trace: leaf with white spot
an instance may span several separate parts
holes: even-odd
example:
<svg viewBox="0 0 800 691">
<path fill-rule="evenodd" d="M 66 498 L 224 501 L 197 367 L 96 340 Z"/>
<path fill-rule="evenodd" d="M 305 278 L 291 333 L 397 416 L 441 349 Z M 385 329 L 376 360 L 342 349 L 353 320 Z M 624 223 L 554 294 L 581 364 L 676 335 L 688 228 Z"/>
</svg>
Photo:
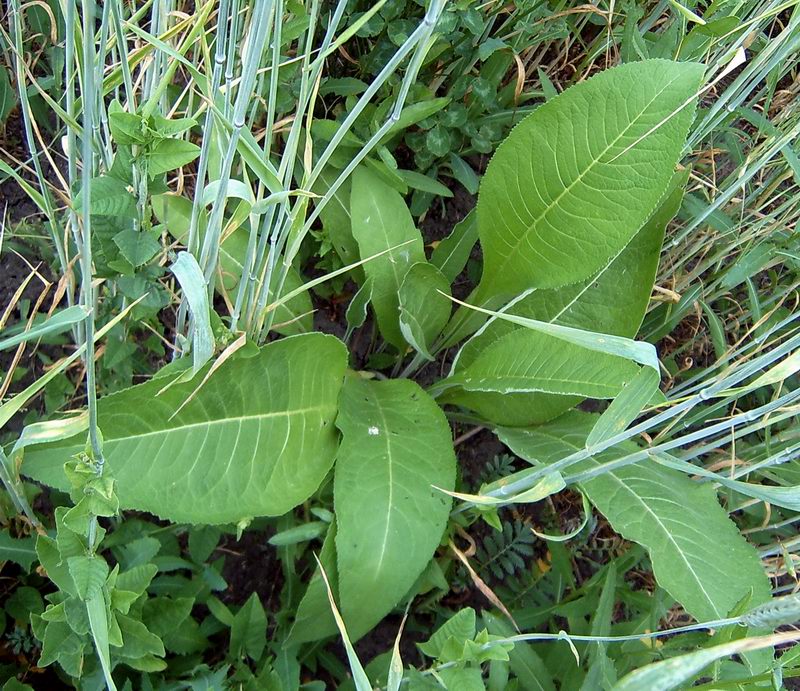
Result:
<svg viewBox="0 0 800 691">
<path fill-rule="evenodd" d="M 433 486 L 448 490 L 454 487 L 456 462 L 450 428 L 444 415 L 434 401 L 416 384 L 410 380 L 370 381 L 350 376 L 343 387 L 337 424 L 343 436 L 335 467 L 334 498 L 337 526 L 336 542 L 341 611 L 353 640 L 363 635 L 383 618 L 409 590 L 432 557 L 441 537 L 448 518 L 451 499 Z"/>
</svg>

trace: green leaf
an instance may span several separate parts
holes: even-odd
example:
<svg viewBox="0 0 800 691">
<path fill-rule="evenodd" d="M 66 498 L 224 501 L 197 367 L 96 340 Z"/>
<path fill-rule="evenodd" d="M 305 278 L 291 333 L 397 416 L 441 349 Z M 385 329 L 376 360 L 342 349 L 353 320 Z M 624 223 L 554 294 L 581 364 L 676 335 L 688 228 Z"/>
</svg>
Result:
<svg viewBox="0 0 800 691">
<path fill-rule="evenodd" d="M 348 178 L 336 191 L 320 212 L 320 217 L 323 226 L 336 252 L 344 265 L 353 264 L 359 260 L 358 244 L 353 236 L 350 209 L 351 182 Z M 326 167 L 321 172 L 312 189 L 314 193 L 322 196 L 326 194 L 341 172 L 331 167 Z M 355 269 L 356 275 L 361 275 L 361 269 Z"/>
<path fill-rule="evenodd" d="M 5 561 L 11 561 L 21 566 L 25 572 L 29 572 L 32 564 L 37 558 L 35 545 L 36 541 L 33 537 L 13 538 L 5 531 L 0 533 L 0 560 Z"/>
<path fill-rule="evenodd" d="M 78 597 L 83 600 L 89 600 L 93 598 L 101 591 L 109 572 L 108 564 L 103 558 L 95 556 L 74 556 L 67 560 L 69 572 L 75 585 Z"/>
<path fill-rule="evenodd" d="M 236 614 L 231 628 L 230 641 L 231 656 L 238 660 L 246 654 L 256 663 L 261 657 L 266 644 L 266 636 L 267 618 L 258 595 L 254 591 Z"/>
<path fill-rule="evenodd" d="M 508 652 L 509 662 L 511 669 L 519 681 L 520 687 L 530 691 L 556 691 L 552 680 L 552 676 L 539 656 L 534 650 L 531 644 L 522 642 L 515 644 L 514 648 Z M 506 637 L 514 636 L 516 632 L 509 624 L 500 617 L 488 611 L 484 611 L 481 616 L 490 634 Z"/>
<path fill-rule="evenodd" d="M 409 188 L 448 198 L 453 197 L 452 191 L 437 180 L 428 176 L 413 170 L 397 169 L 396 172 Z"/>
<path fill-rule="evenodd" d="M 447 689 L 457 689 L 460 691 L 485 691 L 485 686 L 483 682 L 482 673 L 480 667 L 457 667 L 439 670 L 439 673 Z"/>
<path fill-rule="evenodd" d="M 10 79 L 9 72 L 4 66 L 0 66 L 0 126 L 4 123 L 11 110 L 16 106 L 17 100 L 16 91 L 12 85 Z"/>
<path fill-rule="evenodd" d="M 516 426 L 540 423 L 555 417 L 584 398 L 611 399 L 618 395 L 627 383 L 635 377 L 640 368 L 629 360 L 604 353 L 596 353 L 546 334 L 522 329 L 507 334 L 487 347 L 472 363 L 437 385 L 444 393 L 438 399 L 444 403 L 456 403 L 474 410 L 490 421 Z M 532 399 L 513 395 L 537 393 L 535 408 L 525 405 Z"/>
<path fill-rule="evenodd" d="M 679 688 L 686 688 L 686 683 L 699 674 L 705 667 L 718 660 L 736 655 L 740 655 L 796 640 L 796 633 L 790 632 L 760 637 L 746 638 L 681 655 L 644 666 L 629 673 L 612 687 L 612 691 L 637 691 L 644 689 L 651 691 L 668 691 Z"/>
<path fill-rule="evenodd" d="M 709 485 L 699 485 L 683 474 L 646 460 L 605 472 L 579 484 L 592 503 L 608 520 L 616 531 L 627 539 L 643 545 L 648 551 L 658 583 L 698 621 L 725 618 L 733 607 L 752 590 L 754 605 L 770 599 L 771 590 L 756 550 L 743 538 L 718 502 L 714 489 Z M 548 464 L 581 450 L 598 417 L 573 410 L 542 427 L 526 429 L 499 429 L 499 437 L 515 453 L 526 460 Z M 589 458 L 570 468 L 574 473 L 596 468 L 638 448 L 629 442 Z"/>
<path fill-rule="evenodd" d="M 422 238 L 401 195 L 386 184 L 377 175 L 360 166 L 353 175 L 351 199 L 352 233 L 358 243 L 361 259 L 365 259 L 380 252 L 395 249 L 367 262 L 364 266 L 365 275 L 372 281 L 372 302 L 381 332 L 388 342 L 402 349 L 405 343 L 398 323 L 398 292 L 406 272 L 413 263 L 425 261 Z"/>
<path fill-rule="evenodd" d="M 68 594 L 76 596 L 76 588 L 66 563 L 62 559 L 55 540 L 49 537 L 42 535 L 38 535 L 36 543 L 36 552 L 41 565 L 50 580 L 62 591 Z"/>
<path fill-rule="evenodd" d="M 149 631 L 143 623 L 129 616 L 118 614 L 116 618 L 122 634 L 123 644 L 115 653 L 123 657 L 128 661 L 152 655 L 163 657 L 165 652 L 161 639 Z"/>
<path fill-rule="evenodd" d="M 427 642 L 417 645 L 421 652 L 431 658 L 436 659 L 441 656 L 445 646 L 451 639 L 456 641 L 462 645 L 467 640 L 474 638 L 476 630 L 476 616 L 473 608 L 464 608 L 449 618 L 431 637 Z"/>
<path fill-rule="evenodd" d="M 178 139 L 164 139 L 157 142 L 148 153 L 148 172 L 151 178 L 178 168 L 195 160 L 200 155 L 200 147 L 190 142 Z"/>
<path fill-rule="evenodd" d="M 465 218 L 456 225 L 450 235 L 437 244 L 431 255 L 430 263 L 438 268 L 445 277 L 449 283 L 453 283 L 465 267 L 478 238 L 477 216 L 473 210 Z"/>
<path fill-rule="evenodd" d="M 109 639 L 108 622 L 109 612 L 103 592 L 99 590 L 86 601 L 86 610 L 94 643 L 100 661 L 107 687 L 110 691 L 116 691 L 116 687 L 111 674 L 111 665 L 109 647 Z"/>
<path fill-rule="evenodd" d="M 345 315 L 348 326 L 345 341 L 348 341 L 354 330 L 362 326 L 366 320 L 369 302 L 371 302 L 372 296 L 371 280 L 365 280 L 352 298 Z"/>
<path fill-rule="evenodd" d="M 648 305 L 666 225 L 680 207 L 687 172 L 675 176 L 672 183 L 673 191 L 623 251 L 613 258 L 594 276 L 583 281 L 559 288 L 535 290 L 518 301 L 507 312 L 528 319 L 630 338 L 636 335 Z M 515 393 L 505 394 L 483 393 L 466 395 L 461 398 L 462 405 L 479 405 L 479 411 L 495 410 L 492 420 L 508 425 L 522 425 L 539 423 L 555 417 L 579 403 L 578 396 L 561 397 L 544 393 Z M 454 365 L 456 373 L 463 370 L 491 345 L 515 331 L 526 327 L 498 318 L 491 320 L 462 347 Z"/>
<path fill-rule="evenodd" d="M 273 330 L 282 335 L 288 336 L 303 333 L 311 332 L 313 328 L 313 306 L 309 292 L 307 290 L 300 293 L 286 302 L 280 304 L 275 311 Z M 293 267 L 289 267 L 283 287 L 282 294 L 286 294 L 299 288 L 303 285 L 304 281 L 299 272 Z M 273 274 L 271 283 L 272 287 L 276 286 L 280 274 L 276 270 Z M 278 298 L 273 295 L 273 290 L 269 292 L 269 301 L 274 301 Z"/>
<path fill-rule="evenodd" d="M 90 203 L 90 213 L 94 215 L 109 216 L 120 218 L 132 218 L 136 216 L 136 199 L 128 189 L 124 182 L 116 178 L 108 176 L 99 176 L 91 180 L 90 185 L 91 196 Z M 73 208 L 80 214 L 83 210 L 83 195 L 81 191 L 73 201 Z"/>
<path fill-rule="evenodd" d="M 194 391 L 198 382 L 178 383 L 159 394 L 166 381 L 160 378 L 99 400 L 98 409 L 99 426 L 103 434 L 107 466 L 115 479 L 121 507 L 145 510 L 175 522 L 216 524 L 239 521 L 254 516 L 283 514 L 312 494 L 332 465 L 338 439 L 333 423 L 348 353 L 339 340 L 318 333 L 291 337 L 264 346 L 256 357 L 230 359 L 220 366 L 189 402 L 176 412 Z M 83 449 L 84 439 L 75 438 L 54 444 L 39 446 L 25 455 L 22 472 L 52 486 L 64 487 L 62 460 Z"/>
<path fill-rule="evenodd" d="M 112 137 L 117 144 L 125 145 L 132 144 L 142 144 L 146 141 L 145 134 L 143 130 L 144 124 L 142 117 L 136 114 L 125 112 L 122 106 L 117 100 L 113 100 L 109 105 L 108 112 L 108 119 Z"/>
<path fill-rule="evenodd" d="M 160 243 L 147 232 L 131 229 L 127 229 L 116 234 L 113 238 L 114 243 L 119 247 L 121 254 L 132 266 L 137 267 L 147 263 L 161 248 Z"/>
<path fill-rule="evenodd" d="M 171 598 L 165 597 L 155 597 L 147 599 L 142 609 L 142 621 L 152 633 L 163 638 L 189 617 L 194 603 L 194 598 L 190 597 Z"/>
<path fill-rule="evenodd" d="M 393 608 L 408 591 L 433 555 L 446 524 L 451 503 L 449 498 L 434 487 L 453 490 L 456 464 L 449 425 L 443 413 L 429 396 L 410 380 L 374 382 L 350 377 L 343 386 L 337 423 L 343 437 L 335 468 L 334 501 L 338 527 L 336 541 L 341 611 L 354 640 L 368 631 Z"/>
<path fill-rule="evenodd" d="M 426 262 L 418 262 L 411 266 L 404 277 L 399 290 L 400 329 L 406 341 L 427 359 L 431 361 L 435 358 L 429 353 L 433 342 L 448 322 L 451 312 L 450 291 L 449 282 L 438 268 Z"/>
<path fill-rule="evenodd" d="M 630 338 L 635 336 L 640 326 L 649 302 L 666 226 L 678 211 L 683 197 L 683 187 L 689 170 L 673 178 L 674 189 L 648 221 L 619 254 L 610 258 L 598 272 L 588 279 L 562 287 L 550 289 L 537 289 L 513 304 L 507 312 L 525 318 Z M 458 355 L 459 365 L 463 367 L 472 362 L 483 349 L 506 334 L 524 327 L 501 319 L 494 319 L 464 345 Z"/>
<path fill-rule="evenodd" d="M 314 572 L 297 609 L 294 622 L 287 640 L 287 645 L 291 645 L 309 642 L 332 636 L 337 633 L 337 625 L 330 607 L 325 583 L 318 566 Z M 335 547 L 336 526 L 334 521 L 328 529 L 318 560 L 325 570 L 333 593 L 338 594 L 338 578 Z"/>
<path fill-rule="evenodd" d="M 623 65 L 606 71 L 576 85 L 541 106 L 517 126 L 498 149 L 482 181 L 477 211 L 484 258 L 484 271 L 479 291 L 484 298 L 500 293 L 514 294 L 531 287 L 551 288 L 579 281 L 595 273 L 625 246 L 652 213 L 666 191 L 694 114 L 693 98 L 705 68 L 699 64 L 652 60 Z"/>
</svg>

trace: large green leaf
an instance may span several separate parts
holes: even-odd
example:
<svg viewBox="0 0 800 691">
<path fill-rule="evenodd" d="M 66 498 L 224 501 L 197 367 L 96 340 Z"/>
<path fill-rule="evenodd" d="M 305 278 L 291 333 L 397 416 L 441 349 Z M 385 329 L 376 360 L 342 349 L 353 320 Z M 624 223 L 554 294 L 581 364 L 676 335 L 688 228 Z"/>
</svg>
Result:
<svg viewBox="0 0 800 691">
<path fill-rule="evenodd" d="M 439 399 L 444 403 L 454 403 L 471 408 L 490 421 L 517 426 L 538 423 L 553 418 L 585 397 L 604 399 L 614 398 L 640 369 L 636 364 L 621 357 L 591 351 L 547 334 L 522 328 L 507 334 L 489 345 L 467 366 L 439 384 L 439 389 L 450 386 Z"/>
<path fill-rule="evenodd" d="M 535 290 L 515 303 L 507 312 L 519 316 L 597 332 L 633 338 L 639 329 L 648 305 L 657 269 L 666 226 L 679 210 L 683 196 L 686 173 L 676 176 L 674 189 L 630 242 L 618 255 L 610 258 L 600 270 L 590 278 L 557 288 Z M 493 319 L 461 348 L 458 357 L 457 368 L 464 368 L 472 362 L 483 349 L 506 334 L 525 327 L 500 319 Z"/>
<path fill-rule="evenodd" d="M 228 360 L 216 371 L 189 402 L 180 407 L 194 391 L 200 379 L 172 386 L 159 395 L 167 380 L 160 378 L 101 399 L 98 408 L 107 466 L 117 481 L 116 486 L 122 508 L 145 510 L 176 522 L 201 523 L 227 523 L 258 515 L 281 515 L 313 494 L 332 465 L 338 440 L 333 423 L 348 354 L 339 340 L 318 333 L 291 337 L 269 344 L 254 357 Z M 49 485 L 64 487 L 63 463 L 84 448 L 84 439 L 76 437 L 29 450 L 24 458 L 23 473 Z"/>
<path fill-rule="evenodd" d="M 364 266 L 365 275 L 372 281 L 372 303 L 381 333 L 388 342 L 400 348 L 404 348 L 405 342 L 400 330 L 398 318 L 398 292 L 408 268 L 414 263 L 425 261 L 422 238 L 401 195 L 386 184 L 379 176 L 365 168 L 359 167 L 353 175 L 351 198 L 352 229 L 362 260 L 394 247 L 395 249 L 367 262 Z"/>
<path fill-rule="evenodd" d="M 622 252 L 612 259 L 593 277 L 580 282 L 557 288 L 535 290 L 508 309 L 510 313 L 531 319 L 631 338 L 636 334 L 648 305 L 666 225 L 676 213 L 681 203 L 685 175 L 676 176 L 674 190 Z M 581 396 L 562 396 L 550 393 L 464 393 L 449 399 L 475 410 L 495 422 L 506 425 L 521 426 L 540 423 L 556 417 L 578 403 Z M 513 332 L 522 331 L 525 327 L 500 319 L 493 319 L 461 348 L 454 366 L 456 374 L 464 371 L 488 348 Z M 594 362 L 595 353 L 578 352 L 575 363 Z M 558 346 L 553 346 L 557 353 L 553 368 L 563 362 L 564 355 Z"/>
<path fill-rule="evenodd" d="M 702 64 L 649 60 L 618 66 L 576 85 L 541 106 L 514 129 L 495 154 L 482 181 L 477 211 L 484 261 L 484 271 L 479 292 L 485 298 L 499 293 L 514 294 L 531 287 L 548 288 L 575 282 L 595 273 L 624 247 L 652 213 L 666 191 L 694 113 L 694 98 L 704 70 Z"/>
<path fill-rule="evenodd" d="M 450 429 L 444 414 L 430 397 L 411 380 L 367 381 L 351 376 L 343 387 L 337 424 L 343 436 L 335 468 L 334 497 L 337 526 L 336 544 L 338 559 L 340 606 L 349 632 L 354 639 L 363 635 L 390 611 L 408 591 L 434 554 L 448 518 L 451 500 L 433 486 L 453 490 L 456 464 Z"/>
<path fill-rule="evenodd" d="M 641 461 L 606 472 L 580 484 L 589 499 L 623 537 L 643 545 L 648 550 L 657 582 L 694 617 L 701 621 L 726 617 L 738 602 L 753 592 L 752 604 L 758 604 L 771 598 L 770 586 L 756 551 L 742 536 L 719 504 L 711 484 L 698 484 L 683 474 L 650 461 Z M 548 464 L 565 457 L 584 447 L 585 441 L 598 417 L 573 410 L 544 426 L 525 429 L 499 429 L 499 436 L 516 454 L 530 461 Z M 577 472 L 595 468 L 637 448 L 630 442 L 585 460 L 570 469 Z"/>
</svg>

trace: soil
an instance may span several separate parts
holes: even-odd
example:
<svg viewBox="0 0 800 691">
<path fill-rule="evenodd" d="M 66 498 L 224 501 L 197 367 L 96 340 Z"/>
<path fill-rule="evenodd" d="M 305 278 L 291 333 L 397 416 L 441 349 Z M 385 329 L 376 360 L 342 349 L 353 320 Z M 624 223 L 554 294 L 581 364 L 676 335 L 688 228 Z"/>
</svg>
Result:
<svg viewBox="0 0 800 691">
<path fill-rule="evenodd" d="M 0 218 L 5 217 L 6 224 L 13 225 L 22 221 L 31 219 L 39 213 L 38 207 L 18 185 L 13 179 L 9 178 L 0 182 Z M 24 142 L 23 125 L 19 110 L 14 110 L 9 116 L 5 125 L 4 133 L 0 138 L 0 146 L 17 160 L 27 160 L 28 156 L 27 150 Z"/>
<path fill-rule="evenodd" d="M 0 315 L 4 314 L 6 309 L 13 302 L 15 294 L 31 273 L 31 267 L 20 255 L 13 251 L 4 250 L 0 256 Z M 25 368 L 23 376 L 12 384 L 9 393 L 22 390 L 44 372 L 44 362 L 39 358 L 34 356 L 35 350 L 40 349 L 52 357 L 60 356 L 60 348 L 56 347 L 27 344 L 17 366 Z M 23 303 L 35 304 L 43 288 L 41 281 L 34 277 L 27 285 L 20 295 L 5 324 L 5 329 L 19 322 L 22 316 L 19 311 L 19 306 Z M 0 383 L 14 365 L 17 348 L 0 351 Z M 18 433 L 21 429 L 23 419 L 29 408 L 25 408 L 10 419 L 2 432 Z M 49 281 L 49 271 L 46 266 L 33 264 L 40 274 Z M 42 406 L 40 397 L 31 402 L 33 406 Z M 44 309 L 50 308 L 47 299 L 43 305 Z"/>
<path fill-rule="evenodd" d="M 217 553 L 224 550 L 225 562 L 222 574 L 229 587 L 221 594 L 220 599 L 227 604 L 240 606 L 250 597 L 251 593 L 256 592 L 265 610 L 275 612 L 280 609 L 280 592 L 284 582 L 284 577 L 277 554 L 277 550 L 267 542 L 271 534 L 263 531 L 245 531 L 238 541 L 232 536 L 225 536 L 219 544 Z"/>
</svg>

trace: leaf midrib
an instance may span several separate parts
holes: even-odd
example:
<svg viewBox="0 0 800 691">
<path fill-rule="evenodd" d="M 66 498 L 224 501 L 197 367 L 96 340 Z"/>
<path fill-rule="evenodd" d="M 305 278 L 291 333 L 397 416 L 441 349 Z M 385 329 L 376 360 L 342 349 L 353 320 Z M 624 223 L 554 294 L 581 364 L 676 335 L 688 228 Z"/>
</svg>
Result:
<svg viewBox="0 0 800 691">
<path fill-rule="evenodd" d="M 680 74 L 664 85 L 644 107 L 640 112 L 589 164 L 554 200 L 541 211 L 539 215 L 530 221 L 525 230 L 510 247 L 511 248 L 494 273 L 500 275 L 518 251 L 522 243 L 533 230 L 536 225 L 548 214 L 559 205 L 563 197 L 571 191 L 574 186 L 581 182 L 584 177 L 599 163 L 602 158 L 637 122 L 647 111 L 656 99 L 680 77 Z"/>
<path fill-rule="evenodd" d="M 603 474 L 609 476 L 628 494 L 636 500 L 661 528 L 668 539 L 673 545 L 680 557 L 694 577 L 694 579 L 703 595 L 717 616 L 723 616 L 705 589 L 702 579 L 700 579 L 690 563 L 686 558 L 683 551 L 673 537 L 671 533 L 666 526 L 652 510 L 642 497 L 629 488 L 613 470 Z M 580 451 L 583 447 L 578 446 L 561 437 L 546 432 L 542 430 L 537 430 L 538 433 L 555 441 L 564 443 L 571 447 L 576 451 Z M 602 465 L 598 461 L 591 457 L 586 459 L 586 461 L 592 463 L 594 467 L 599 467 Z"/>
<path fill-rule="evenodd" d="M 263 413 L 255 415 L 251 415 L 228 417 L 186 424 L 175 427 L 169 427 L 142 433 L 129 435 L 122 437 L 108 437 L 107 443 L 119 443 L 135 439 L 166 434 L 172 434 L 181 431 L 193 428 L 206 428 L 211 426 L 237 422 L 241 424 L 245 420 L 258 420 L 282 417 L 287 417 L 299 414 L 304 414 L 314 412 L 322 412 L 326 410 L 327 406 L 311 406 L 313 407 L 300 408 L 292 410 Z"/>
</svg>

